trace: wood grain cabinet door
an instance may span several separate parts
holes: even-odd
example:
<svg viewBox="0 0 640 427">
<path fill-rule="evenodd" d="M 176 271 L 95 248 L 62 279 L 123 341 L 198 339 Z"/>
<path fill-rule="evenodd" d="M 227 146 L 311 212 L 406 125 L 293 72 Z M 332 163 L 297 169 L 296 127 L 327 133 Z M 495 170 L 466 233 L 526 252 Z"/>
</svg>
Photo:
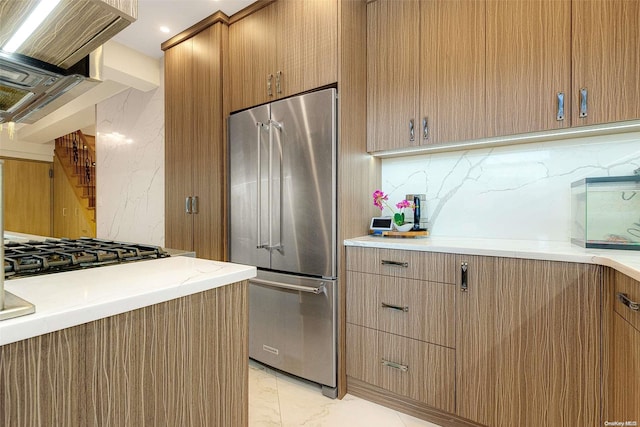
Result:
<svg viewBox="0 0 640 427">
<path fill-rule="evenodd" d="M 225 181 L 225 142 L 223 138 L 223 86 L 222 45 L 227 29 L 225 24 L 217 23 L 165 51 L 165 247 L 193 251 L 201 258 L 224 260 L 226 211 L 224 205 Z"/>
<path fill-rule="evenodd" d="M 571 97 L 569 93 L 571 87 L 571 0 L 518 0 L 514 1 L 488 1 L 486 5 L 487 27 L 486 59 L 487 63 L 486 94 L 488 136 L 499 136 L 570 127 Z M 564 114 L 559 114 L 558 93 L 563 94 Z"/>
<path fill-rule="evenodd" d="M 603 342 L 604 353 L 603 372 L 603 412 L 602 425 L 606 421 L 617 421 L 621 422 L 632 421 L 640 422 L 640 388 L 638 384 L 640 380 L 640 312 L 636 310 L 636 303 L 640 302 L 640 282 L 612 269 L 607 269 L 605 288 L 604 321 Z"/>
<path fill-rule="evenodd" d="M 192 194 L 192 144 L 195 128 L 189 125 L 192 121 L 193 111 L 192 99 L 194 82 L 190 66 L 193 54 L 192 48 L 193 44 L 190 38 L 165 51 L 165 232 L 165 245 L 170 248 L 192 250 L 193 244 L 193 230 L 191 216 L 186 213 L 185 204 L 185 199 Z"/>
<path fill-rule="evenodd" d="M 235 22 L 229 26 L 229 56 L 231 103 L 231 111 L 235 111 L 264 103 L 275 99 L 275 67 L 276 61 L 275 30 L 280 24 L 276 22 L 275 4 L 263 8 Z"/>
<path fill-rule="evenodd" d="M 420 103 L 419 127 L 420 144 L 434 144 L 476 139 L 486 137 L 485 109 L 485 1 L 469 0 L 421 0 L 420 5 L 420 79 L 419 83 Z"/>
<path fill-rule="evenodd" d="M 277 24 L 275 46 L 276 50 L 275 79 L 275 93 L 278 98 L 292 95 L 337 82 L 337 0 L 278 0 L 274 5 Z"/>
<path fill-rule="evenodd" d="M 419 46 L 420 6 L 418 0 L 395 1 L 391 0 L 378 0 L 367 4 L 367 151 L 371 152 L 415 146 L 420 144 L 420 128 L 417 107 L 419 92 Z"/>
<path fill-rule="evenodd" d="M 601 275 L 599 266 L 572 263 L 503 258 L 461 257 L 461 261 L 468 262 L 467 277 L 468 290 L 459 294 L 457 344 L 457 407 L 458 415 L 486 425 L 497 426 L 519 426 L 568 425 L 594 426 L 600 423 L 600 331 Z"/>
<path fill-rule="evenodd" d="M 640 31 L 640 1 L 636 0 L 613 1 L 601 0 L 573 0 L 573 28 L 572 49 L 573 53 L 572 124 L 577 126 L 636 119 L 640 117 Z"/>
</svg>

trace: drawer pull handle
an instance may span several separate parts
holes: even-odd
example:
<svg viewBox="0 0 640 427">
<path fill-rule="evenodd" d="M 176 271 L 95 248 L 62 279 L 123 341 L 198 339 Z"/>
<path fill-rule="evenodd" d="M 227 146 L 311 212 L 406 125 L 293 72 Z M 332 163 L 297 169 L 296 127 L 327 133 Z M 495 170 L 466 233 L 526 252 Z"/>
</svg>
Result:
<svg viewBox="0 0 640 427">
<path fill-rule="evenodd" d="M 626 294 L 622 293 L 617 293 L 617 297 L 619 301 L 630 309 L 637 312 L 640 311 L 640 303 L 630 300 Z"/>
<path fill-rule="evenodd" d="M 396 266 L 401 267 L 408 268 L 409 264 L 408 262 L 402 262 L 386 260 L 382 260 L 381 263 L 383 265 L 392 266 Z"/>
<path fill-rule="evenodd" d="M 399 370 L 403 372 L 408 372 L 408 366 L 393 362 L 385 360 L 386 359 L 381 359 L 381 361 L 382 365 L 388 367 Z"/>
<path fill-rule="evenodd" d="M 409 307 L 407 306 L 401 306 L 390 304 L 388 304 L 384 302 L 382 302 L 381 305 L 382 308 L 387 308 L 395 310 L 404 312 L 408 312 L 409 311 Z"/>
</svg>

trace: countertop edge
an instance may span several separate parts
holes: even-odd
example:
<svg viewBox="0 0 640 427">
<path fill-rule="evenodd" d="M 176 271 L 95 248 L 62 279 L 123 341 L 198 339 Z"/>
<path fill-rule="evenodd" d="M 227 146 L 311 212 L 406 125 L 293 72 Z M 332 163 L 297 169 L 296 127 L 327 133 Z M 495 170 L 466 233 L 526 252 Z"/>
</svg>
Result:
<svg viewBox="0 0 640 427">
<path fill-rule="evenodd" d="M 450 253 L 454 254 L 503 257 L 594 264 L 612 268 L 640 282 L 640 251 L 631 251 L 581 248 L 567 242 L 514 240 L 506 239 L 481 239 L 443 238 L 395 239 L 371 236 L 364 236 L 343 240 L 345 246 L 417 251 Z"/>
<path fill-rule="evenodd" d="M 243 281 L 256 277 L 256 267 L 214 261 L 198 260 L 199 264 L 191 270 L 184 268 L 184 279 L 177 280 L 172 284 L 163 286 L 156 289 L 152 288 L 117 294 L 107 300 L 93 300 L 83 304 L 70 304 L 66 307 L 57 310 L 49 308 L 43 311 L 38 311 L 39 304 L 17 286 L 10 286 L 17 282 L 7 282 L 9 291 L 28 300 L 36 305 L 36 313 L 0 322 L 0 346 L 87 323 L 141 308 Z M 200 268 L 202 263 L 214 266 L 230 266 L 230 271 L 223 270 L 221 273 L 204 271 Z M 93 269 L 104 274 L 106 270 Z"/>
</svg>

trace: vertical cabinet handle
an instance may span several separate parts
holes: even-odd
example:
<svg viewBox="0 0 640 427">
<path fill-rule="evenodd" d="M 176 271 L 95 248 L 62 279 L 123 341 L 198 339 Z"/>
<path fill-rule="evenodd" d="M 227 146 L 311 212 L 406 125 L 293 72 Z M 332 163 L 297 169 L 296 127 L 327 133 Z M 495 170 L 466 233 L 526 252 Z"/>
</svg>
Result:
<svg viewBox="0 0 640 427">
<path fill-rule="evenodd" d="M 635 302 L 628 298 L 627 294 L 621 293 L 617 293 L 616 295 L 618 300 L 623 304 L 633 311 L 637 311 L 636 312 L 640 311 L 640 304 L 639 302 Z"/>
<path fill-rule="evenodd" d="M 406 365 L 402 365 L 402 364 L 386 360 L 384 358 L 382 359 L 381 360 L 381 364 L 386 367 L 388 367 L 399 370 L 403 372 L 408 372 L 409 367 Z"/>
<path fill-rule="evenodd" d="M 579 118 L 583 118 L 587 117 L 588 110 L 587 99 L 588 93 L 587 88 L 581 88 L 580 91 L 580 105 Z"/>
<path fill-rule="evenodd" d="M 468 263 L 466 262 L 462 262 L 461 265 L 461 291 L 463 292 L 467 292 L 468 288 L 468 274 L 467 276 L 468 268 Z"/>
<path fill-rule="evenodd" d="M 425 116 L 422 121 L 423 133 L 423 141 L 426 142 L 428 141 L 429 137 L 429 131 L 428 122 L 428 118 Z"/>
<path fill-rule="evenodd" d="M 565 116 L 564 97 L 564 93 L 558 91 L 557 96 L 557 115 L 556 120 L 559 121 L 563 121 Z"/>
<path fill-rule="evenodd" d="M 194 196 L 190 199 L 192 199 L 192 204 L 191 202 L 192 208 L 192 210 L 191 208 L 193 214 L 198 214 L 199 212 L 199 200 L 198 196 Z"/>
<path fill-rule="evenodd" d="M 192 212 L 192 210 L 191 197 L 186 197 L 185 202 L 185 211 L 187 214 L 191 214 Z"/>
<path fill-rule="evenodd" d="M 414 123 L 414 119 L 410 119 L 409 122 L 409 142 L 411 143 L 415 142 L 415 136 Z"/>
<path fill-rule="evenodd" d="M 277 94 L 281 94 L 282 92 L 281 81 L 282 73 L 281 71 L 277 71 L 276 76 L 276 92 Z"/>
<path fill-rule="evenodd" d="M 273 74 L 269 74 L 267 77 L 267 94 L 269 97 L 273 96 L 272 86 Z"/>
</svg>

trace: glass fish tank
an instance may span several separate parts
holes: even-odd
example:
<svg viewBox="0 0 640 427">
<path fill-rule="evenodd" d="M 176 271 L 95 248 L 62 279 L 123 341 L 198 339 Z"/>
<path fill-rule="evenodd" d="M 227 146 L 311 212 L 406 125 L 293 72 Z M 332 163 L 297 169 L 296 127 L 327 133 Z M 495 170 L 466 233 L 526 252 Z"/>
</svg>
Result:
<svg viewBox="0 0 640 427">
<path fill-rule="evenodd" d="M 640 174 L 635 176 L 586 178 L 571 184 L 572 214 L 572 230 L 571 237 L 572 243 L 588 248 L 621 249 L 640 250 Z"/>
</svg>

